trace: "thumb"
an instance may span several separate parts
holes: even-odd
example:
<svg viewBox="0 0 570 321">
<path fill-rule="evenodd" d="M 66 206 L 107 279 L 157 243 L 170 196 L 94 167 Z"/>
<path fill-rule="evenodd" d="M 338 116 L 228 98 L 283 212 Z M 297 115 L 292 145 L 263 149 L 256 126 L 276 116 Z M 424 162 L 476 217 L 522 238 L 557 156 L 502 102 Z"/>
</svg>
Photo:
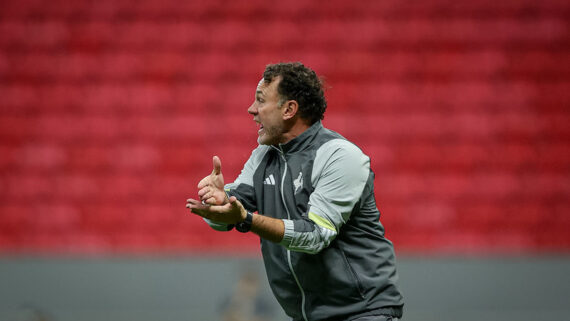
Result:
<svg viewBox="0 0 570 321">
<path fill-rule="evenodd" d="M 217 156 L 213 156 L 213 172 L 211 172 L 215 175 L 217 175 L 221 173 L 221 161 L 219 157 Z"/>
<path fill-rule="evenodd" d="M 232 207 L 236 208 L 240 208 L 242 205 L 237 199 L 235 196 L 231 196 L 229 199 L 229 203 Z"/>
<path fill-rule="evenodd" d="M 235 196 L 231 196 L 229 199 L 229 204 L 232 208 L 233 211 L 239 211 L 241 216 L 242 221 L 243 220 L 245 219 L 247 215 L 247 211 L 246 210 L 241 203 Z"/>
</svg>

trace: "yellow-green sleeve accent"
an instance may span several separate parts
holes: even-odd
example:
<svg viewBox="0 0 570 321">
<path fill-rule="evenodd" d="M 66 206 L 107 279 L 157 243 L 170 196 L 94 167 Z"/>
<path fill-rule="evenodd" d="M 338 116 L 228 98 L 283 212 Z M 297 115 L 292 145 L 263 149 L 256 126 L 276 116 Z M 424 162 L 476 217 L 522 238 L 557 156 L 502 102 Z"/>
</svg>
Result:
<svg viewBox="0 0 570 321">
<path fill-rule="evenodd" d="M 308 214 L 309 219 L 316 223 L 318 225 L 322 227 L 332 231 L 337 232 L 335 226 L 328 220 L 319 216 L 316 214 L 312 212 L 309 212 L 309 216 Z"/>
</svg>

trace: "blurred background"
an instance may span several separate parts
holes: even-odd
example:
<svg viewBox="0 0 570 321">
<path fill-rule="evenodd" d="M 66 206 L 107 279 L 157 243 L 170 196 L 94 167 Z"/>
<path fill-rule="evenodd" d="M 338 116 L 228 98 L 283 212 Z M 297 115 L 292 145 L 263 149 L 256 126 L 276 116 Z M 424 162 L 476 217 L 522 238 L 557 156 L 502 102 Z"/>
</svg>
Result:
<svg viewBox="0 0 570 321">
<path fill-rule="evenodd" d="M 299 60 L 326 78 L 328 106 L 323 125 L 338 131 L 369 154 L 376 174 L 376 196 L 388 238 L 394 241 L 406 303 L 405 320 L 562 320 L 570 313 L 570 24 L 570 3 L 566 0 L 388 1 L 166 1 L 99 1 L 0 1 L 0 320 L 287 320 L 268 290 L 256 236 L 215 232 L 185 209 L 185 199 L 197 195 L 196 183 L 211 171 L 211 156 L 220 155 L 226 181 L 233 181 L 256 144 L 256 126 L 247 110 L 266 64 Z"/>
</svg>

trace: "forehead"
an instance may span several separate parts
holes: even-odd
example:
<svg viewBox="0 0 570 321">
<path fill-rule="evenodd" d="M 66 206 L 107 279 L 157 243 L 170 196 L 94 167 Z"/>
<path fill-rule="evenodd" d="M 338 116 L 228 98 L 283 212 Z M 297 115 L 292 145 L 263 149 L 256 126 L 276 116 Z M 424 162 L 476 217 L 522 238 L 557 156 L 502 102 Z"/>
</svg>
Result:
<svg viewBox="0 0 570 321">
<path fill-rule="evenodd" d="M 265 82 L 264 78 L 261 78 L 258 83 L 257 86 L 257 88 L 260 88 Z"/>
<path fill-rule="evenodd" d="M 275 78 L 269 83 L 268 83 L 262 78 L 258 83 L 256 90 L 256 94 L 270 95 L 275 93 L 276 95 L 277 91 L 277 88 L 280 78 Z"/>
</svg>

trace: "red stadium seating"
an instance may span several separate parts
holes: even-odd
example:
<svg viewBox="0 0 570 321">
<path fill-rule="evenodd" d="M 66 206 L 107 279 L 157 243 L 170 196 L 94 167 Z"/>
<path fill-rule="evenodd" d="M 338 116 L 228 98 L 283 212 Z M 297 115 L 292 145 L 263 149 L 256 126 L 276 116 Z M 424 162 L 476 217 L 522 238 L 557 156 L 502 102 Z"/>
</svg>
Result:
<svg viewBox="0 0 570 321">
<path fill-rule="evenodd" d="M 256 127 L 247 111 L 266 63 L 301 60 L 326 78 L 328 109 L 323 123 L 355 142 L 369 155 L 376 178 L 376 196 L 387 233 L 399 251 L 411 253 L 507 253 L 568 252 L 570 248 L 570 31 L 570 1 L 488 0 L 469 2 L 430 0 L 420 2 L 384 1 L 219 1 L 63 1 L 22 0 L 3 3 L 0 12 L 0 253 L 38 252 L 53 253 L 106 253 L 223 252 L 244 251 L 259 253 L 256 236 L 214 232 L 184 208 L 185 200 L 197 193 L 196 183 L 211 171 L 213 154 L 221 157 L 226 181 L 234 180 L 256 143 Z"/>
</svg>

